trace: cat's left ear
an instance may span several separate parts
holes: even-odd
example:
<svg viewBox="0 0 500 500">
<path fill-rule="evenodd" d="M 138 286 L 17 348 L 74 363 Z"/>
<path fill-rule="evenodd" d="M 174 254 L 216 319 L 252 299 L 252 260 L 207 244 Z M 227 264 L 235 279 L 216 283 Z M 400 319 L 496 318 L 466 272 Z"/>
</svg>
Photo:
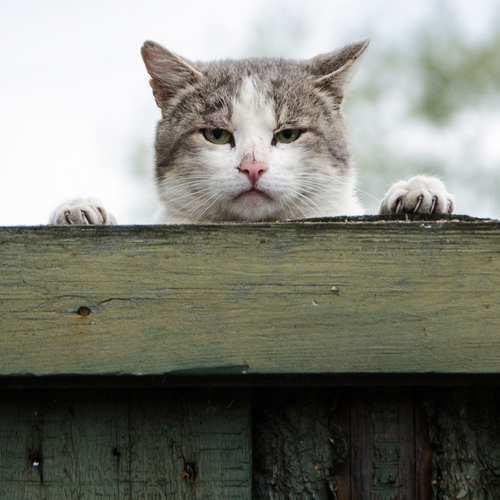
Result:
<svg viewBox="0 0 500 500">
<path fill-rule="evenodd" d="M 182 89 L 200 82 L 205 76 L 195 68 L 191 62 L 169 51 L 162 46 L 152 41 L 146 41 L 141 49 L 141 53 L 148 72 L 151 77 L 150 83 L 157 103 L 159 107 L 163 106 Z"/>
<path fill-rule="evenodd" d="M 341 102 L 344 95 L 344 89 L 354 74 L 356 69 L 356 62 L 365 51 L 370 43 L 370 38 L 348 45 L 336 51 L 326 54 L 322 54 L 310 60 L 312 74 L 319 76 L 314 82 L 315 86 L 327 92 Z"/>
</svg>

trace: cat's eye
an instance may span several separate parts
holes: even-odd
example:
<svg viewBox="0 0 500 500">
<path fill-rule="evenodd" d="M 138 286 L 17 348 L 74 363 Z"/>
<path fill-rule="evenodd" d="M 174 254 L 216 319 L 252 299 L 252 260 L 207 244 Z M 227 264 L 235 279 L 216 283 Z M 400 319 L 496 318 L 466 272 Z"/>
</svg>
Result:
<svg viewBox="0 0 500 500">
<path fill-rule="evenodd" d="M 232 139 L 232 134 L 228 131 L 224 129 L 218 128 L 207 128 L 203 130 L 203 134 L 206 139 L 211 142 L 218 145 L 223 145 L 229 143 Z"/>
<path fill-rule="evenodd" d="M 286 129 L 279 132 L 277 132 L 274 136 L 274 138 L 277 143 L 281 143 L 286 144 L 293 142 L 299 138 L 301 134 L 301 130 L 299 129 Z"/>
</svg>

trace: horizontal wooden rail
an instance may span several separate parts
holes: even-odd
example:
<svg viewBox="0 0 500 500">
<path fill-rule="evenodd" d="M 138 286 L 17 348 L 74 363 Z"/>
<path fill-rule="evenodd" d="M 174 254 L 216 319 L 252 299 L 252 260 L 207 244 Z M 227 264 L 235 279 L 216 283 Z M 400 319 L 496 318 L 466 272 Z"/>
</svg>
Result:
<svg viewBox="0 0 500 500">
<path fill-rule="evenodd" d="M 12 227 L 0 229 L 0 376 L 137 375 L 241 376 L 320 374 L 500 374 L 500 222 L 451 217 L 438 220 L 369 217 L 286 223 L 191 226 L 52 227 Z"/>
</svg>

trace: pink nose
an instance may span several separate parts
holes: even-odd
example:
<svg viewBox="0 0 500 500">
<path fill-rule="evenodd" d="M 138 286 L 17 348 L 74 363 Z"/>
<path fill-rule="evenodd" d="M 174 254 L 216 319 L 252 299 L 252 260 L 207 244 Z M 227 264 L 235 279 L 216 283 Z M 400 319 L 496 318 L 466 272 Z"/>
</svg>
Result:
<svg viewBox="0 0 500 500">
<path fill-rule="evenodd" d="M 246 163 L 239 166 L 238 169 L 241 172 L 245 173 L 248 177 L 253 186 L 266 170 L 270 167 L 263 163 Z"/>
</svg>

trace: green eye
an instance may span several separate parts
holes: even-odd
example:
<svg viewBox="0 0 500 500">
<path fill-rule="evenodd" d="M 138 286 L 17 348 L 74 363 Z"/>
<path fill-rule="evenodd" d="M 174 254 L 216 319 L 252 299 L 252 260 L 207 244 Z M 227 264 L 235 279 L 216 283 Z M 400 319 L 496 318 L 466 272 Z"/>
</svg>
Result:
<svg viewBox="0 0 500 500">
<path fill-rule="evenodd" d="M 209 141 L 213 143 L 218 145 L 222 145 L 226 144 L 230 142 L 232 138 L 232 134 L 228 131 L 224 129 L 217 128 L 211 129 L 212 128 L 207 128 L 203 130 L 204 137 Z"/>
<path fill-rule="evenodd" d="M 285 129 L 275 134 L 274 138 L 276 142 L 286 144 L 293 142 L 298 139 L 302 132 L 298 129 Z"/>
</svg>

